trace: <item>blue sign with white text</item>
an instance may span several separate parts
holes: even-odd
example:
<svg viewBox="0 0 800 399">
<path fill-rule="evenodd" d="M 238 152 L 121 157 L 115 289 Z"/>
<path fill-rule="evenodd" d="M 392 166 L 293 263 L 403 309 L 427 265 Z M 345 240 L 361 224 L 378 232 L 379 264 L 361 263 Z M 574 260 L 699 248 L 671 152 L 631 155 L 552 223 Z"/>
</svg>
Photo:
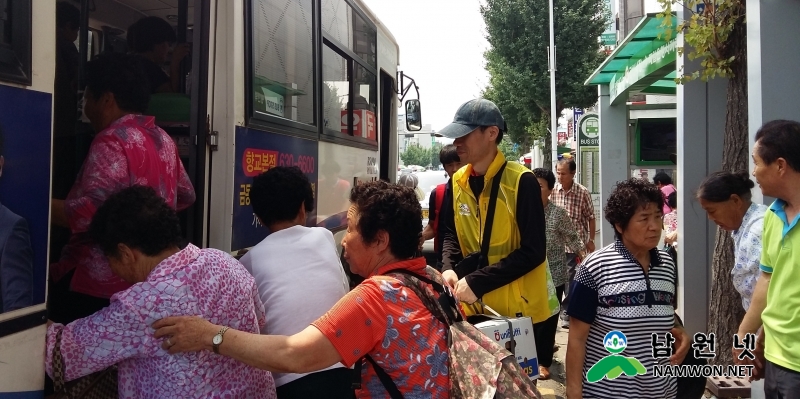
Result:
<svg viewBox="0 0 800 399">
<path fill-rule="evenodd" d="M 275 166 L 295 166 L 308 176 L 316 197 L 318 145 L 316 141 L 236 126 L 235 147 L 234 197 L 231 246 L 231 250 L 237 250 L 251 247 L 257 244 L 269 234 L 268 229 L 260 224 L 252 210 L 249 194 L 253 178 Z M 309 220 L 314 220 L 316 214 L 312 212 L 309 216 Z"/>
</svg>

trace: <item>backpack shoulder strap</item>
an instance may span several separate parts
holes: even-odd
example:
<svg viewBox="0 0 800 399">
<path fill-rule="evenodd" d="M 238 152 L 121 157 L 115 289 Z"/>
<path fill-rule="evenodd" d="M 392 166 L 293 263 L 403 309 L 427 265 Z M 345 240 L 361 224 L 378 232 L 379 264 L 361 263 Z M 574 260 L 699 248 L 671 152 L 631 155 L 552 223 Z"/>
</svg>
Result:
<svg viewBox="0 0 800 399">
<path fill-rule="evenodd" d="M 449 289 L 442 284 L 435 281 L 427 276 L 422 276 L 404 269 L 396 269 L 383 273 L 397 279 L 405 286 L 411 290 L 420 299 L 423 304 L 439 321 L 448 326 L 463 319 L 458 309 L 458 303 Z M 434 290 L 438 295 L 434 297 L 428 293 L 426 287 L 421 283 L 426 283 L 432 286 Z"/>
<path fill-rule="evenodd" d="M 388 393 L 391 399 L 404 399 L 404 397 L 396 385 L 386 371 L 377 364 L 371 356 L 367 355 L 357 360 L 352 371 L 354 377 L 352 385 L 352 389 L 361 389 L 362 386 L 361 381 L 361 374 L 363 367 L 363 362 L 365 361 L 369 362 L 375 371 L 377 376 Z"/>
<path fill-rule="evenodd" d="M 429 204 L 434 206 L 436 217 L 433 221 L 433 226 L 434 230 L 438 235 L 438 227 L 441 217 L 438 217 L 441 213 L 443 203 L 448 184 L 444 183 L 436 186 L 435 193 L 435 204 Z"/>
<path fill-rule="evenodd" d="M 437 186 L 435 192 L 436 192 L 435 203 L 435 208 L 438 215 L 443 204 L 446 191 L 448 187 L 448 183 L 443 183 L 438 185 Z"/>
<path fill-rule="evenodd" d="M 460 312 L 456 309 L 457 303 L 449 290 L 444 285 L 432 280 L 429 266 L 426 270 L 428 276 L 422 276 L 404 269 L 394 269 L 382 274 L 395 278 L 417 295 L 428 310 L 441 322 L 447 325 L 463 320 Z M 352 385 L 353 389 L 361 389 L 361 375 L 364 360 L 370 363 L 379 379 L 389 394 L 391 399 L 403 399 L 403 396 L 391 378 L 369 355 L 365 355 L 354 364 Z M 438 298 L 434 298 L 428 294 L 422 283 L 430 284 L 438 294 Z"/>
<path fill-rule="evenodd" d="M 396 385 L 386 371 L 377 364 L 371 356 L 367 355 L 364 358 L 369 362 L 375 371 L 379 379 L 386 389 L 391 399 L 404 399 L 404 397 Z"/>
</svg>

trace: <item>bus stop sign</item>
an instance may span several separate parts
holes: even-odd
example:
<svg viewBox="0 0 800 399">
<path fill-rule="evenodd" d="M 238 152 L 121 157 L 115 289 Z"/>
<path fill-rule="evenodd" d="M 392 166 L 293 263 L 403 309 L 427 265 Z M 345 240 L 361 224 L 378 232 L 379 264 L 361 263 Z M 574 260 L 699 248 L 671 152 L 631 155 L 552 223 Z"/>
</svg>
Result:
<svg viewBox="0 0 800 399">
<path fill-rule="evenodd" d="M 579 146 L 599 146 L 599 133 L 600 135 L 599 116 L 595 113 L 586 113 L 579 121 L 578 127 L 579 137 Z"/>
</svg>

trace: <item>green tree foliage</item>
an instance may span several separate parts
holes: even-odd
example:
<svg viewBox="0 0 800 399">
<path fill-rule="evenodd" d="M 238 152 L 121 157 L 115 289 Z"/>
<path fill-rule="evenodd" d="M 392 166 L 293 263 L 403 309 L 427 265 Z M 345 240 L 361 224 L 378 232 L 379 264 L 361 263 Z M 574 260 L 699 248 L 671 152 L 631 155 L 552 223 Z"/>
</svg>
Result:
<svg viewBox="0 0 800 399">
<path fill-rule="evenodd" d="M 734 69 L 735 65 L 743 56 L 735 42 L 730 40 L 736 26 L 744 21 L 745 9 L 744 0 L 687 0 L 683 1 L 671 0 L 658 0 L 665 9 L 659 15 L 664 21 L 664 26 L 671 26 L 673 7 L 677 5 L 686 9 L 689 17 L 678 24 L 677 31 L 684 33 L 684 39 L 688 47 L 686 55 L 691 60 L 700 59 L 702 68 L 689 74 L 682 74 L 678 81 L 685 82 L 699 78 L 705 81 L 711 78 L 718 77 L 729 78 L 735 76 Z M 703 8 L 703 13 L 689 12 L 697 9 L 700 4 Z M 668 29 L 665 34 L 669 38 L 675 33 Z"/>
<path fill-rule="evenodd" d="M 548 0 L 487 0 L 481 11 L 486 23 L 490 48 L 485 54 L 490 80 L 483 96 L 497 103 L 507 120 L 509 139 L 528 150 L 535 139 L 542 139 L 549 144 L 550 94 L 547 48 L 549 41 Z M 604 56 L 600 51 L 599 38 L 605 27 L 603 0 L 555 0 L 556 79 L 556 110 L 558 115 L 566 107 L 588 107 L 597 102 L 597 88 L 583 85 L 584 81 L 602 61 Z"/>
<path fill-rule="evenodd" d="M 412 165 L 427 166 L 429 165 L 435 168 L 440 165 L 439 156 L 439 152 L 442 146 L 439 142 L 433 144 L 433 148 L 424 148 L 416 144 L 409 145 L 404 152 L 399 155 L 404 164 L 408 166 Z"/>
<path fill-rule="evenodd" d="M 504 136 L 498 148 L 504 154 L 507 161 L 519 161 L 520 157 L 526 152 L 526 149 L 527 148 L 513 142 L 508 136 Z"/>
<path fill-rule="evenodd" d="M 432 164 L 431 164 L 433 168 L 438 168 L 438 167 L 441 163 L 439 159 L 439 154 L 443 146 L 441 142 L 435 142 L 430 150 L 430 155 L 432 160 Z"/>
</svg>

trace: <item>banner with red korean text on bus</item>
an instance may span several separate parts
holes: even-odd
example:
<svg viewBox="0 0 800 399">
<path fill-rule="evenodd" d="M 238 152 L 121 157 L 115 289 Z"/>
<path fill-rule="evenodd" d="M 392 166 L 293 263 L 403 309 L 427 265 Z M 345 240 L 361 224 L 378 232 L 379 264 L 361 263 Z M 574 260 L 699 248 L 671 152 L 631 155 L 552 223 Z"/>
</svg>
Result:
<svg viewBox="0 0 800 399">
<path fill-rule="evenodd" d="M 353 112 L 353 136 L 365 138 L 372 140 L 377 140 L 376 134 L 376 117 L 374 112 L 366 109 L 355 109 Z M 348 110 L 342 110 L 341 112 L 342 132 L 347 131 L 349 128 L 347 119 Z"/>
<path fill-rule="evenodd" d="M 253 178 L 275 166 L 296 166 L 309 178 L 314 189 L 315 199 L 317 195 L 316 187 L 318 168 L 317 164 L 318 152 L 318 145 L 316 141 L 285 135 L 260 131 L 243 127 L 237 127 L 235 139 L 236 146 L 235 157 L 233 217 L 232 222 L 231 250 L 236 250 L 251 247 L 255 245 L 268 235 L 268 229 L 260 224 L 254 214 L 250 202 L 249 194 Z M 315 224 L 316 212 L 311 212 L 308 216 L 310 225 Z"/>
</svg>

